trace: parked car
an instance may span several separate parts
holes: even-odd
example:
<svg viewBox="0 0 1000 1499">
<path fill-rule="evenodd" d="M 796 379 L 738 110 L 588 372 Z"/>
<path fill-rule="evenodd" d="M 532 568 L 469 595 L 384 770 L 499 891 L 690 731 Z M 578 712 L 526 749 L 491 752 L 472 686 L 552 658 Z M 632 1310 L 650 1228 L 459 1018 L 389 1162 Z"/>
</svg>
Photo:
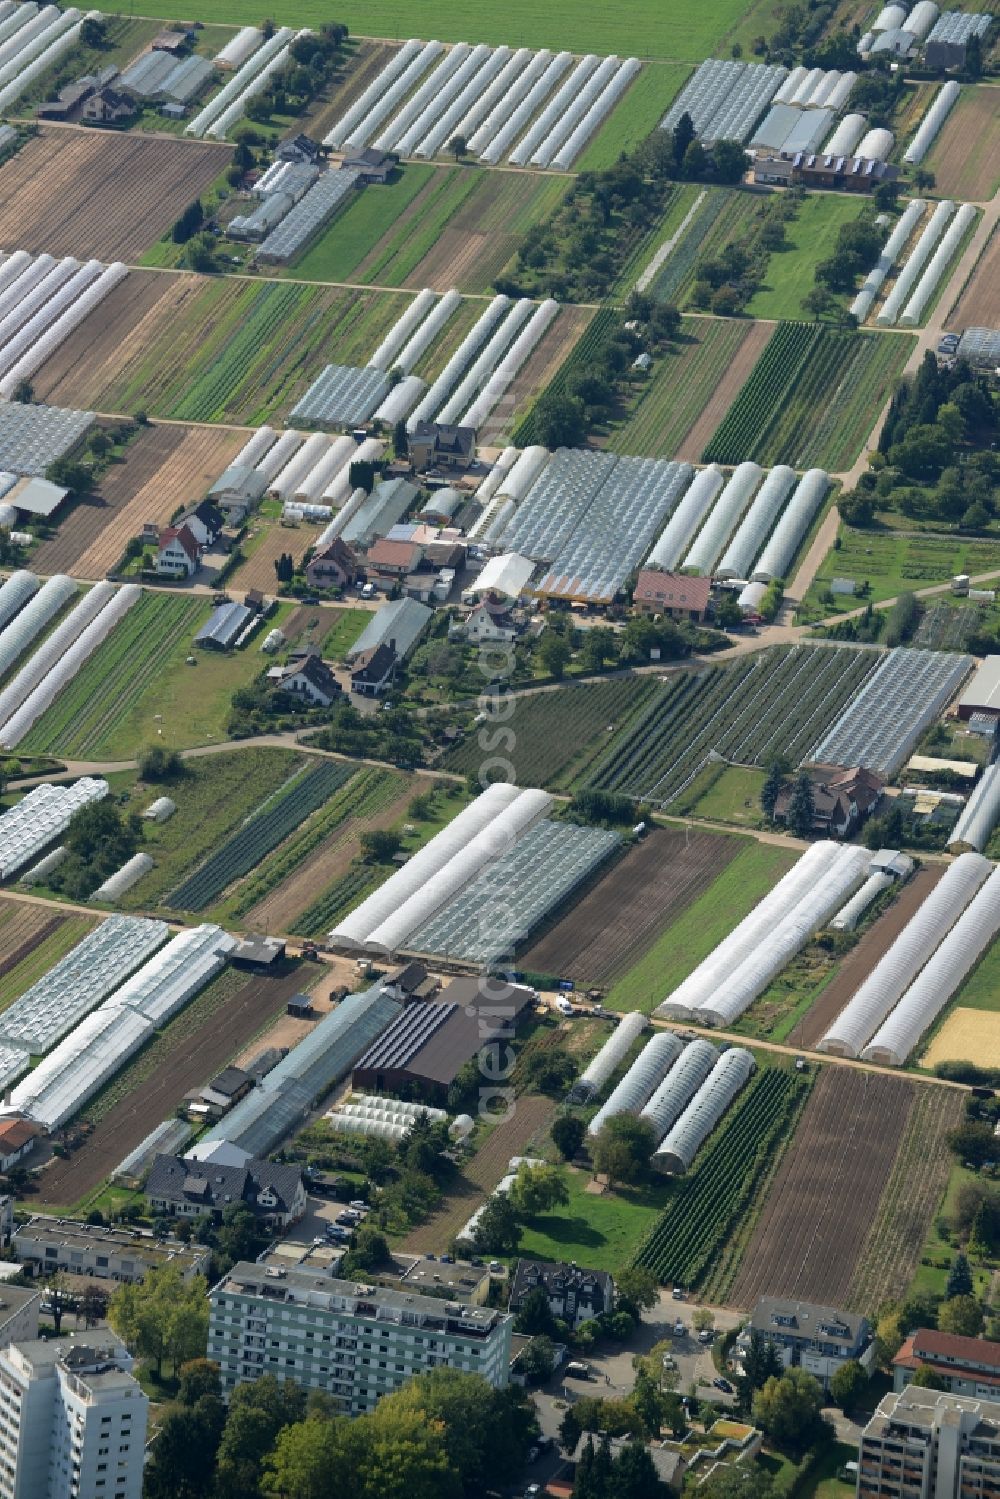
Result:
<svg viewBox="0 0 1000 1499">
<path fill-rule="evenodd" d="M 717 1388 L 725 1393 L 729 1394 L 733 1394 L 733 1386 L 728 1380 L 722 1377 L 718 1377 L 713 1380 L 713 1386 Z"/>
<path fill-rule="evenodd" d="M 571 1002 L 563 996 L 558 996 L 555 1001 L 555 1006 L 560 1013 L 565 1016 L 571 1016 L 576 1013 L 575 1008 Z"/>
<path fill-rule="evenodd" d="M 685 1323 L 679 1318 L 675 1322 L 673 1328 L 673 1335 L 676 1337 L 680 1337 L 684 1335 L 686 1331 Z"/>
<path fill-rule="evenodd" d="M 672 1298 L 675 1300 L 683 1300 L 685 1295 L 684 1290 L 681 1286 L 674 1286 L 672 1290 Z"/>
<path fill-rule="evenodd" d="M 369 1205 L 366 1201 L 359 1199 L 350 1200 L 349 1209 L 361 1212 L 368 1212 Z"/>
<path fill-rule="evenodd" d="M 568 1377 L 585 1380 L 591 1380 L 593 1376 L 592 1370 L 588 1364 L 582 1361 L 571 1361 L 567 1363 L 564 1373 Z"/>
</svg>

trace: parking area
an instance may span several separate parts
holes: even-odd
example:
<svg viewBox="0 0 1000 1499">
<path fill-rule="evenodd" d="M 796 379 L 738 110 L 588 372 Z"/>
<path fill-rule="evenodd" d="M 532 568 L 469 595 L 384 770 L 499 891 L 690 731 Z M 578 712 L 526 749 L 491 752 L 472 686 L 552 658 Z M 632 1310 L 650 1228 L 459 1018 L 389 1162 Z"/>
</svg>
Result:
<svg viewBox="0 0 1000 1499">
<path fill-rule="evenodd" d="M 329 1225 L 333 1225 L 338 1217 L 344 1213 L 348 1206 L 346 1202 L 327 1199 L 309 1195 L 307 1202 L 307 1210 L 305 1216 L 282 1236 L 285 1241 L 296 1244 L 309 1245 L 317 1238 L 323 1237 Z"/>
</svg>

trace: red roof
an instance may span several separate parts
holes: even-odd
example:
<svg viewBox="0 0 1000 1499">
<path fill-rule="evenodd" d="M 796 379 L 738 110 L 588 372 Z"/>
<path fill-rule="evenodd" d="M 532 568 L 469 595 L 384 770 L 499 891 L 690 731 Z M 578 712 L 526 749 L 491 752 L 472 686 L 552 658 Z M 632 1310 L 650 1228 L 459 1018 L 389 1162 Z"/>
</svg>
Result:
<svg viewBox="0 0 1000 1499">
<path fill-rule="evenodd" d="M 904 1367 L 916 1368 L 923 1364 L 934 1364 L 942 1373 L 957 1373 L 964 1366 L 986 1365 L 996 1370 L 1000 1379 L 1000 1342 L 967 1336 L 955 1335 L 932 1329 L 917 1329 L 903 1343 L 893 1362 Z M 975 1372 L 977 1378 L 984 1377 L 989 1380 L 990 1376 L 981 1376 L 978 1368 Z"/>
<path fill-rule="evenodd" d="M 18 1149 L 36 1138 L 40 1132 L 37 1126 L 26 1120 L 15 1119 L 0 1123 L 0 1150 L 7 1152 Z"/>
<path fill-rule="evenodd" d="M 645 569 L 639 572 L 634 592 L 634 601 L 655 605 L 664 608 L 677 608 L 704 612 L 708 605 L 711 589 L 711 578 L 661 572 L 651 569 Z"/>
<path fill-rule="evenodd" d="M 159 547 L 162 551 L 174 541 L 178 543 L 193 563 L 197 563 L 200 555 L 197 540 L 186 524 L 178 528 L 168 528 L 160 532 L 159 541 Z"/>
</svg>

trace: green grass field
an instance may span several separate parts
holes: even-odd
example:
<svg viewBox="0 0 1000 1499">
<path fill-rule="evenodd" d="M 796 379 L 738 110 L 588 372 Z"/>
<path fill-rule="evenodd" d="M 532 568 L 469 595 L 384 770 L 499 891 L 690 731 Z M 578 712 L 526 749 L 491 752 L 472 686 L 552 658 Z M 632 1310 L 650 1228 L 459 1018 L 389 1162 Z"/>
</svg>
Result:
<svg viewBox="0 0 1000 1499">
<path fill-rule="evenodd" d="M 612 428 L 606 444 L 609 451 L 638 456 L 673 458 L 684 438 L 697 420 L 750 330 L 750 323 L 733 319 L 687 318 L 683 321 L 681 340 L 657 358 L 651 375 L 635 385 L 630 410 L 623 421 Z"/>
<path fill-rule="evenodd" d="M 355 194 L 347 208 L 336 217 L 328 229 L 313 242 L 304 255 L 286 274 L 298 278 L 332 281 L 349 281 L 360 262 L 385 235 L 392 232 L 401 214 L 440 169 L 427 165 L 412 163 L 403 167 L 396 181 L 384 185 L 370 186 Z M 365 280 L 378 280 L 374 275 Z"/>
<path fill-rule="evenodd" d="M 850 196 L 825 193 L 806 196 L 799 206 L 797 218 L 786 226 L 788 248 L 771 255 L 768 266 L 767 281 L 752 298 L 746 310 L 751 317 L 774 319 L 795 319 L 810 320 L 802 308 L 802 299 L 814 288 L 815 265 L 831 256 L 840 226 L 858 218 L 866 203 Z"/>
<path fill-rule="evenodd" d="M 598 1195 L 585 1191 L 590 1178 L 586 1173 L 570 1167 L 563 1172 L 570 1196 L 568 1203 L 553 1213 L 540 1214 L 526 1222 L 519 1252 L 530 1257 L 567 1262 L 574 1261 L 602 1270 L 614 1270 L 629 1262 L 662 1210 L 671 1190 L 670 1184 L 665 1181 L 634 1187 L 622 1187 L 611 1193 Z"/>
<path fill-rule="evenodd" d="M 651 1012 L 707 956 L 797 860 L 794 850 L 750 841 L 712 884 L 659 938 L 642 959 L 611 989 L 605 1003 L 615 1010 Z"/>
<path fill-rule="evenodd" d="M 324 659 L 331 661 L 340 661 L 371 618 L 370 611 L 353 608 L 344 608 L 336 611 L 328 611 L 329 615 L 335 622 L 323 639 L 321 653 Z"/>
<path fill-rule="evenodd" d="M 1000 942 L 994 942 L 989 948 L 954 997 L 954 1001 L 948 1010 L 963 1007 L 993 1011 L 1000 1011 Z"/>
<path fill-rule="evenodd" d="M 954 574 L 966 572 L 973 576 L 1000 569 L 1000 541 L 961 537 L 905 535 L 890 531 L 858 530 L 842 525 L 839 534 L 840 546 L 827 554 L 805 599 L 803 613 L 806 619 L 850 611 L 870 599 L 875 602 L 897 597 L 900 593 L 947 582 Z M 869 582 L 871 593 L 860 599 L 837 594 L 831 602 L 828 592 L 831 578 L 854 579 L 857 586 Z"/>
<path fill-rule="evenodd" d="M 765 771 L 751 767 L 719 765 L 708 766 L 699 774 L 675 807 L 678 814 L 694 816 L 710 821 L 729 823 L 748 829 L 755 829 L 765 825 L 760 806 L 760 793 L 766 778 Z"/>
<path fill-rule="evenodd" d="M 416 12 L 401 0 L 375 0 L 371 3 L 349 0 L 337 10 L 337 16 L 354 34 L 399 39 L 417 34 L 438 39 L 602 53 L 698 62 L 711 55 L 717 43 L 743 19 L 745 0 L 706 0 L 697 6 L 677 0 L 665 5 L 648 0 L 615 10 L 594 0 L 556 0 L 544 7 L 531 0 L 514 0 L 500 11 L 485 8 L 475 0 L 434 0 Z M 208 0 L 198 9 L 201 21 L 238 25 L 260 23 L 260 13 L 244 0 Z M 329 9 L 317 0 L 286 0 L 279 19 L 283 25 L 319 27 L 330 19 Z M 167 19 L 175 15 L 168 0 L 148 0 L 143 9 Z"/>
<path fill-rule="evenodd" d="M 656 128 L 690 73 L 687 65 L 651 64 L 644 68 L 573 166 L 576 171 L 600 170 L 615 164 L 621 152 L 630 150 Z"/>
</svg>

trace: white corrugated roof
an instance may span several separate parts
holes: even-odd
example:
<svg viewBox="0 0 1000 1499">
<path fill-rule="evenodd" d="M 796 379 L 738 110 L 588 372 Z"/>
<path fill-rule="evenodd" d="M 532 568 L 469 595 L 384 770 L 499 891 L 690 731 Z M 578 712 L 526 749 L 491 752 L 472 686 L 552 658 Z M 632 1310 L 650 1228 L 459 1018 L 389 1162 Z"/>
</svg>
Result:
<svg viewBox="0 0 1000 1499">
<path fill-rule="evenodd" d="M 959 706 L 967 708 L 987 708 L 1000 710 L 1000 655 L 991 655 L 986 657 L 978 668 L 969 685 L 959 700 Z"/>
<path fill-rule="evenodd" d="M 509 553 L 490 558 L 469 591 L 482 593 L 493 591 L 513 598 L 519 596 L 528 584 L 535 567 L 535 563 L 517 553 Z"/>
</svg>

